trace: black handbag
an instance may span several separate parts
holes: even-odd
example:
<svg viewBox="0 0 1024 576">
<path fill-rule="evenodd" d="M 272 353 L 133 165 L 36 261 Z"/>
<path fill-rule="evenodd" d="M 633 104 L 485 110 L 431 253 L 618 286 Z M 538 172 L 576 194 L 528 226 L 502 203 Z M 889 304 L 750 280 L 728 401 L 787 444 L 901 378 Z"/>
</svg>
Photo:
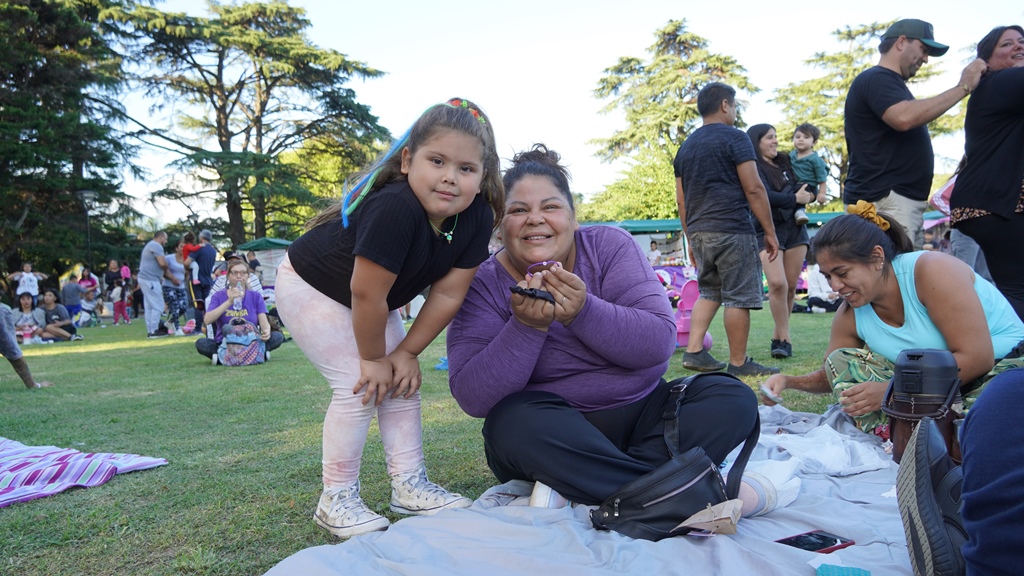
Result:
<svg viewBox="0 0 1024 576">
<path fill-rule="evenodd" d="M 633 538 L 655 541 L 688 533 L 693 528 L 679 527 L 681 523 L 694 514 L 706 508 L 737 497 L 744 469 L 751 453 L 759 438 L 760 426 L 759 417 L 731 469 L 727 486 L 718 468 L 701 447 L 695 447 L 681 454 L 678 450 L 678 409 L 689 383 L 703 374 L 690 377 L 672 387 L 665 414 L 665 436 L 671 459 L 651 472 L 623 486 L 591 512 L 591 521 L 595 528 L 602 530 L 612 530 Z"/>
</svg>

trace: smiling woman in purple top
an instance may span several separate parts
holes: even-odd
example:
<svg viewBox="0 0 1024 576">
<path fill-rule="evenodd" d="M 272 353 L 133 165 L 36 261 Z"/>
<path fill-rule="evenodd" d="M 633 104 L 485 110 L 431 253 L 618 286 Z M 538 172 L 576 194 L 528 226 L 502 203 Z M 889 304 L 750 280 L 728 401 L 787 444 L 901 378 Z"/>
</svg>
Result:
<svg viewBox="0 0 1024 576">
<path fill-rule="evenodd" d="M 624 484 L 646 474 L 670 459 L 663 433 L 662 415 L 671 385 L 661 378 L 675 349 L 675 321 L 663 288 L 641 249 L 623 229 L 602 226 L 578 227 L 566 169 L 559 164 L 559 155 L 538 144 L 532 150 L 518 154 L 504 177 L 507 210 L 498 231 L 505 247 L 480 266 L 464 302 L 449 329 L 447 338 L 451 392 L 462 408 L 472 416 L 485 418 L 483 429 L 488 464 L 501 483 L 516 480 L 542 482 L 575 503 L 598 504 Z M 727 376 L 711 375 L 693 383 L 679 412 L 680 451 L 700 445 L 717 464 L 748 435 L 754 425 L 758 402 L 750 389 Z M 556 265 L 534 266 L 550 260 Z"/>
</svg>

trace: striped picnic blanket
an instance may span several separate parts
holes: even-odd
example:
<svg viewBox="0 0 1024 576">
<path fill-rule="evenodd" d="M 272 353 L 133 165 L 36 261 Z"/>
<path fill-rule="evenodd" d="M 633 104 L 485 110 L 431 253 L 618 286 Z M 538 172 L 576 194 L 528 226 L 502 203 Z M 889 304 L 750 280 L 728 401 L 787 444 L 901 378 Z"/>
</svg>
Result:
<svg viewBox="0 0 1024 576">
<path fill-rule="evenodd" d="M 53 495 L 75 486 L 90 487 L 101 485 L 117 474 L 146 469 L 167 464 L 165 459 L 148 457 L 132 454 L 98 453 L 84 453 L 71 449 L 63 449 L 51 446 L 27 446 L 15 441 L 0 437 L 0 509 L 13 504 Z"/>
</svg>

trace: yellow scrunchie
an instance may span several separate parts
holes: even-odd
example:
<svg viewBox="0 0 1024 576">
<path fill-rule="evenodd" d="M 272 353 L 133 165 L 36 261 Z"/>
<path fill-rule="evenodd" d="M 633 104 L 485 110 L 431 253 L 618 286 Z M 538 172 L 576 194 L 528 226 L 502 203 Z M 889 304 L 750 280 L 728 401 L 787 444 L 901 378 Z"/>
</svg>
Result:
<svg viewBox="0 0 1024 576">
<path fill-rule="evenodd" d="M 883 231 L 887 231 L 890 227 L 890 223 L 885 219 L 878 215 L 874 204 L 863 200 L 858 200 L 855 205 L 849 205 L 847 208 L 847 213 L 859 216 L 874 223 L 880 227 Z"/>
</svg>

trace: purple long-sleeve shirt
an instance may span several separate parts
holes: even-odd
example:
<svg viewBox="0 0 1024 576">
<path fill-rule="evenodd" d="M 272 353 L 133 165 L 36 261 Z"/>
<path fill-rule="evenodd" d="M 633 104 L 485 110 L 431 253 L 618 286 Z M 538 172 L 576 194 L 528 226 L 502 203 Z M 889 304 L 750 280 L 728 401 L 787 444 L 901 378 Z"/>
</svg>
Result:
<svg viewBox="0 0 1024 576">
<path fill-rule="evenodd" d="M 515 391 L 542 390 L 558 394 L 580 411 L 587 412 L 618 407 L 641 399 L 657 385 L 675 348 L 675 320 L 666 294 L 639 246 L 624 229 L 602 226 L 584 227 L 575 233 L 576 259 L 573 272 L 586 283 L 587 299 L 579 314 L 567 327 L 556 321 L 545 332 L 522 325 L 512 314 L 509 288 L 517 282 L 493 256 L 480 266 L 464 302 L 447 332 L 450 389 L 460 406 L 471 416 L 484 418 L 497 402 Z"/>
</svg>

